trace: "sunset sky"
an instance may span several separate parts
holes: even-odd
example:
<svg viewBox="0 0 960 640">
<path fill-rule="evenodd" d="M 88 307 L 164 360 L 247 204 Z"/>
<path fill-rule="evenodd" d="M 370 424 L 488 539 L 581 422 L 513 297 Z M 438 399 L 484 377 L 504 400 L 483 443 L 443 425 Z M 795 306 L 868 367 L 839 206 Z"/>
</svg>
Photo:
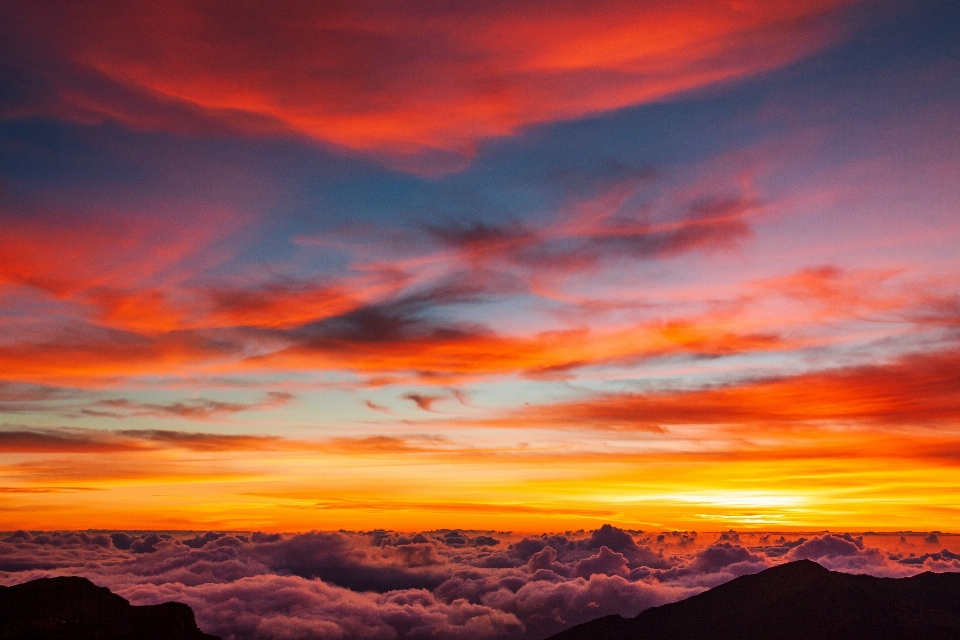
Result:
<svg viewBox="0 0 960 640">
<path fill-rule="evenodd" d="M 540 532 L 599 528 L 793 531 L 822 529 L 960 530 L 960 6 L 955 0 L 605 0 L 549 2 L 191 2 L 184 1 L 0 2 L 0 529 L 220 529 L 278 531 L 461 528 Z"/>
</svg>

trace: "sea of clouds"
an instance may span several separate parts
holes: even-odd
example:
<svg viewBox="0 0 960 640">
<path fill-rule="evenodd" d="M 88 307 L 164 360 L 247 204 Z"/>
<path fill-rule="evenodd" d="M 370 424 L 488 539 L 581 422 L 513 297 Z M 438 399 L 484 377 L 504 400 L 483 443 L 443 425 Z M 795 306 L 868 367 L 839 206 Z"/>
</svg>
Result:
<svg viewBox="0 0 960 640">
<path fill-rule="evenodd" d="M 954 537 L 870 537 L 839 534 L 799 535 L 673 532 L 652 535 L 605 525 L 596 531 L 526 536 L 492 532 L 442 531 L 409 534 L 384 531 L 358 532 L 312 532 L 299 534 L 146 532 L 18 532 L 5 534 L 0 545 L 0 584 L 8 585 L 55 575 L 82 575 L 139 605 L 174 600 L 191 605 L 201 628 L 226 640 L 361 639 L 512 639 L 537 640 L 579 623 L 605 615 L 634 616 L 643 609 L 679 600 L 730 580 L 788 560 L 811 559 L 832 570 L 901 578 L 925 571 L 960 571 L 960 555 L 947 549 Z"/>
</svg>

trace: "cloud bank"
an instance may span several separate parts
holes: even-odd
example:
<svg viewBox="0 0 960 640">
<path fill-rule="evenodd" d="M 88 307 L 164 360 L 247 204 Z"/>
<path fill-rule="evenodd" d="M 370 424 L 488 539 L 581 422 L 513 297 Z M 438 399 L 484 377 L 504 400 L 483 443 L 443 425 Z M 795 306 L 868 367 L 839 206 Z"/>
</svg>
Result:
<svg viewBox="0 0 960 640">
<path fill-rule="evenodd" d="M 227 640 L 360 639 L 542 639 L 565 628 L 605 615 L 633 616 L 647 608 L 682 599 L 742 575 L 757 573 L 777 562 L 810 559 L 835 570 L 901 578 L 923 571 L 960 571 L 960 555 L 947 549 L 906 554 L 867 544 L 863 536 L 827 533 L 811 537 L 771 539 L 772 535 L 702 534 L 669 531 L 658 536 L 605 525 L 594 531 L 524 537 L 507 533 L 444 530 L 410 534 L 382 531 L 285 534 L 207 532 L 190 536 L 166 532 L 15 532 L 0 540 L 0 584 L 14 584 L 45 575 L 83 575 L 140 605 L 176 599 L 193 607 L 202 628 Z M 929 537 L 914 533 L 909 544 L 930 546 Z"/>
</svg>

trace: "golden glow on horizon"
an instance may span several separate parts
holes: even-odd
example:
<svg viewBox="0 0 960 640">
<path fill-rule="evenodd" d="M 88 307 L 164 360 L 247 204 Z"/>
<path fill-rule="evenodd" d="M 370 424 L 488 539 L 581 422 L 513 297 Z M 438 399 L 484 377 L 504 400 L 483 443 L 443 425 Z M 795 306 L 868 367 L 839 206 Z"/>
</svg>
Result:
<svg viewBox="0 0 960 640">
<path fill-rule="evenodd" d="M 0 89 L 0 528 L 428 529 L 446 527 L 540 532 L 614 525 L 643 529 L 960 530 L 960 164 L 955 65 L 932 54 L 948 37 L 914 51 L 894 37 L 896 14 L 920 20 L 907 3 L 882 18 L 854 0 L 784 0 L 446 4 L 368 2 L 212 5 L 132 0 L 117 7 L 12 3 L 0 25 L 0 50 L 14 51 Z"/>
<path fill-rule="evenodd" d="M 108 528 L 175 528 L 203 526 L 233 529 L 302 530 L 317 528 L 392 528 L 406 530 L 452 527 L 534 531 L 594 528 L 607 521 L 620 526 L 703 530 L 720 528 L 845 529 L 859 530 L 950 529 L 957 520 L 960 497 L 952 464 L 933 464 L 922 456 L 914 459 L 879 450 L 848 458 L 814 454 L 780 459 L 768 449 L 705 458 L 690 453 L 637 455 L 522 450 L 413 452 L 402 456 L 351 451 L 324 453 L 322 444 L 305 451 L 241 452 L 219 451 L 117 452 L 107 458 L 93 454 L 5 454 L 9 474 L 4 496 L 7 506 L 0 514 L 0 529 L 16 529 L 26 516 L 40 528 L 58 529 L 83 527 L 93 509 Z"/>
</svg>

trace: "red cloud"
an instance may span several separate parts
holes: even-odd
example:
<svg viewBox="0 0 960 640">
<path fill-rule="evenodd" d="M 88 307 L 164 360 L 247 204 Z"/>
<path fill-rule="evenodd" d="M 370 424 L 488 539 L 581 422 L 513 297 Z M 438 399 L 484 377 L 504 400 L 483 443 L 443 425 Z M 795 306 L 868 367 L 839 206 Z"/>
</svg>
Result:
<svg viewBox="0 0 960 640">
<path fill-rule="evenodd" d="M 425 411 L 433 411 L 433 406 L 436 402 L 444 399 L 444 396 L 436 395 L 428 395 L 413 393 L 407 393 L 402 396 L 402 398 L 413 402 L 421 409 Z"/>
<path fill-rule="evenodd" d="M 556 5 L 492 1 L 479 4 L 446 4 L 357 2 L 346 4 L 277 2 L 203 6 L 176 0 L 164 2 L 87 5 L 60 3 L 11 7 L 7 13 L 5 35 L 19 52 L 10 59 L 48 77 L 48 93 L 14 113 L 50 112 L 83 120 L 116 119 L 142 128 L 202 129 L 220 125 L 255 131 L 291 131 L 350 149 L 385 154 L 423 170 L 449 167 L 470 154 L 479 139 L 512 134 L 524 125 L 568 119 L 651 101 L 668 95 L 774 68 L 802 57 L 837 37 L 832 18 L 846 0 L 809 0 L 802 2 L 728 2 L 689 0 L 666 3 L 631 3 L 620 0 Z"/>
<path fill-rule="evenodd" d="M 585 400 L 524 408 L 506 423 L 549 427 L 564 426 L 591 426 L 598 429 L 656 431 L 663 425 L 707 424 L 754 425 L 828 424 L 832 425 L 923 426 L 960 423 L 960 352 L 953 351 L 942 354 L 916 354 L 886 365 L 865 365 L 699 390 L 610 395 Z"/>
<path fill-rule="evenodd" d="M 205 211 L 203 215 L 172 226 L 166 216 L 133 212 L 126 216 L 111 212 L 74 213 L 26 212 L 5 218 L 0 236 L 0 295 L 5 303 L 21 312 L 8 317 L 0 350 L 0 366 L 6 379 L 89 380 L 152 373 L 181 373 L 198 368 L 221 365 L 245 351 L 253 339 L 277 348 L 288 343 L 251 330 L 280 330 L 350 312 L 372 296 L 392 294 L 403 284 L 393 273 L 362 274 L 334 282 L 234 277 L 228 281 L 203 282 L 203 269 L 227 257 L 222 250 L 211 251 L 211 244 L 223 239 L 220 229 L 235 218 L 217 211 Z"/>
<path fill-rule="evenodd" d="M 81 291 L 100 292 L 125 289 L 162 276 L 177 276 L 173 267 L 189 256 L 194 255 L 220 234 L 216 229 L 230 216 L 222 212 L 205 211 L 203 223 L 171 225 L 168 216 L 130 212 L 124 215 L 113 212 L 97 212 L 86 216 L 73 213 L 26 212 L 22 215 L 4 218 L 4 232 L 0 237 L 0 285 L 22 285 L 43 291 L 59 298 L 68 298 Z M 147 315 L 162 303 L 155 292 L 144 292 L 137 303 L 148 305 Z"/>
<path fill-rule="evenodd" d="M 366 309 L 371 317 L 355 314 L 295 335 L 296 343 L 274 353 L 244 361 L 247 367 L 291 369 L 310 368 L 350 369 L 366 374 L 414 372 L 415 379 L 425 382 L 449 383 L 453 379 L 518 373 L 532 377 L 554 377 L 566 375 L 572 370 L 589 366 L 633 363 L 658 357 L 686 354 L 721 355 L 782 349 L 795 345 L 772 334 L 738 334 L 709 322 L 702 325 L 692 321 L 612 329 L 555 331 L 529 336 L 503 336 L 481 327 L 433 325 L 383 309 Z M 431 403 L 416 402 L 423 409 Z"/>
<path fill-rule="evenodd" d="M 235 355 L 240 347 L 236 342 L 223 339 L 216 341 L 197 335 L 164 335 L 154 338 L 131 334 L 116 335 L 104 332 L 90 331 L 90 335 L 78 334 L 31 342 L 0 346 L 0 368 L 8 378 L 22 380 L 68 381 L 79 384 L 96 384 L 100 381 L 154 373 L 175 373 L 182 374 L 221 364 Z"/>
</svg>

